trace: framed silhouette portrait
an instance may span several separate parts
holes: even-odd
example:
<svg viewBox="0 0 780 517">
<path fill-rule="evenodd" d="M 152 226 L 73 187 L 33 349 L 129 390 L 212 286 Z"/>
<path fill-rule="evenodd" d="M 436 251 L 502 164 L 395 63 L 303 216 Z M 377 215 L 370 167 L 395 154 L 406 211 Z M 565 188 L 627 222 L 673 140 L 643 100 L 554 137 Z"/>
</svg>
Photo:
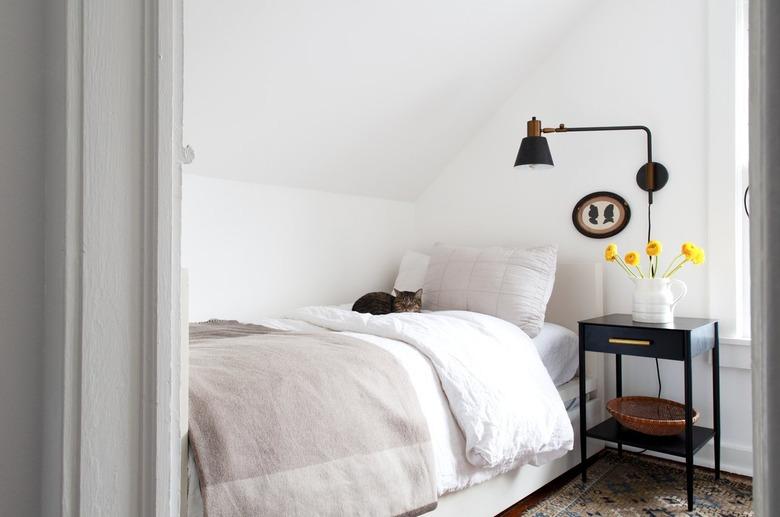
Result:
<svg viewBox="0 0 780 517">
<path fill-rule="evenodd" d="M 575 206 L 572 213 L 572 220 L 575 227 L 580 233 L 590 238 L 601 239 L 613 236 L 621 232 L 629 223 L 631 214 L 629 204 L 620 196 L 611 192 L 600 191 L 589 194 L 582 198 Z"/>
</svg>

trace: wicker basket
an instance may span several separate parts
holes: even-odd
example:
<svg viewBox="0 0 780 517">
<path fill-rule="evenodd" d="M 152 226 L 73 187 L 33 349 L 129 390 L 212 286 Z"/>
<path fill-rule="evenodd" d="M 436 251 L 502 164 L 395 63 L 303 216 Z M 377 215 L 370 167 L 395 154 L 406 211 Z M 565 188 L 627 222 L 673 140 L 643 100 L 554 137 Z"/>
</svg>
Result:
<svg viewBox="0 0 780 517">
<path fill-rule="evenodd" d="M 685 429 L 685 405 L 670 400 L 651 397 L 637 396 L 614 398 L 607 403 L 607 410 L 618 422 L 627 428 L 645 434 L 657 436 L 669 436 L 682 433 Z M 695 424 L 699 418 L 699 413 L 694 409 L 692 419 Z"/>
</svg>

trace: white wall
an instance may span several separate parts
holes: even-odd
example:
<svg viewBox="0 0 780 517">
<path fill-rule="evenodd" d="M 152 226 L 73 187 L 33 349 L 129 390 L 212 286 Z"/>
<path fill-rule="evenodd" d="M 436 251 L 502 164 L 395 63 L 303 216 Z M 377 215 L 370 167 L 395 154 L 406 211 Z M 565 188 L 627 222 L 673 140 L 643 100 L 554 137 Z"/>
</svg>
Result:
<svg viewBox="0 0 780 517">
<path fill-rule="evenodd" d="M 676 309 L 679 316 L 724 316 L 713 312 L 719 298 L 732 295 L 710 285 L 729 270 L 719 258 L 731 252 L 718 237 L 717 210 L 711 193 L 717 191 L 725 161 L 721 146 L 728 145 L 729 137 L 713 138 L 712 125 L 728 126 L 728 99 L 719 100 L 714 93 L 727 91 L 713 66 L 713 42 L 722 42 L 725 33 L 712 32 L 712 15 L 705 0 L 643 2 L 639 0 L 607 0 L 593 5 L 571 30 L 557 30 L 546 46 L 547 57 L 531 67 L 523 61 L 522 84 L 442 169 L 426 175 L 437 177 L 412 205 L 310 191 L 187 177 L 184 194 L 184 266 L 190 268 L 192 319 L 227 317 L 248 319 L 306 304 L 347 302 L 366 291 L 388 288 L 402 251 L 410 245 L 425 247 L 436 241 L 469 245 L 556 242 L 565 261 L 600 261 L 605 241 L 584 238 L 571 225 L 571 208 L 580 197 L 595 190 L 612 190 L 625 197 L 632 207 L 632 221 L 626 230 L 612 239 L 624 250 L 641 248 L 646 234 L 646 194 L 637 187 L 633 177 L 645 158 L 645 140 L 642 132 L 558 134 L 547 137 L 557 164 L 555 170 L 522 172 L 512 166 L 528 118 L 535 114 L 548 126 L 644 124 L 654 130 L 654 158 L 667 166 L 672 177 L 665 189 L 657 194 L 653 207 L 654 237 L 666 243 L 668 259 L 683 240 L 692 240 L 707 248 L 713 264 L 685 271 L 679 277 L 688 284 L 689 294 Z M 730 469 L 749 473 L 751 440 L 749 369 L 722 368 L 723 462 Z M 212 112 L 202 86 L 185 83 L 185 140 L 203 134 L 205 111 Z M 216 168 L 213 156 L 233 156 L 233 148 L 261 148 L 228 139 L 229 144 L 203 148 L 218 139 L 192 142 L 206 160 L 196 161 L 189 171 L 206 175 L 226 175 Z M 626 394 L 656 392 L 655 370 L 644 360 L 626 359 L 624 380 Z M 694 364 L 694 400 L 706 424 L 712 415 L 710 366 L 705 356 Z M 630 312 L 632 286 L 615 267 L 607 272 L 607 309 L 611 312 Z M 682 365 L 664 361 L 662 365 L 663 396 L 682 399 Z M 327 167 L 317 173 L 306 172 L 318 189 L 337 176 Z M 262 178 L 274 173 L 253 155 L 245 161 Z M 196 63 L 208 50 L 201 45 L 186 57 Z M 368 168 L 352 166 L 344 174 L 369 174 Z M 706 448 L 698 458 L 706 463 L 712 452 Z M 298 135 L 280 139 L 298 146 Z M 204 82 L 202 71 L 186 77 Z M 341 146 L 351 142 L 349 135 L 340 135 Z M 407 239 L 413 225 L 414 240 Z M 387 191 L 385 183 L 374 184 Z M 393 175 L 382 174 L 382 182 Z"/>
<path fill-rule="evenodd" d="M 39 513 L 41 462 L 40 443 L 41 437 L 42 393 L 43 287 L 43 161 L 41 155 L 43 144 L 43 52 L 43 4 L 36 0 L 8 0 L 0 4 L 0 151 L 0 270 L 0 508 L 3 515 L 33 516 Z"/>
<path fill-rule="evenodd" d="M 412 242 L 414 209 L 411 203 L 313 191 L 210 178 L 186 174 L 183 185 L 182 266 L 188 269 L 190 282 L 190 319 L 195 322 L 211 318 L 228 318 L 249 321 L 260 316 L 278 314 L 305 305 L 347 303 L 372 290 L 390 290 L 402 255 Z"/>
<path fill-rule="evenodd" d="M 287 0 L 281 2 L 188 0 L 185 4 L 185 70 L 186 140 L 198 153 L 199 174 L 261 183 L 410 201 L 414 200 L 501 101 L 513 91 L 529 67 L 545 57 L 550 33 L 566 32 L 596 0 L 493 0 L 489 2 L 462 0 L 327 1 Z"/>
<path fill-rule="evenodd" d="M 625 250 L 640 249 L 646 238 L 646 194 L 635 185 L 634 175 L 645 159 L 645 140 L 642 132 L 565 134 L 547 136 L 557 166 L 550 170 L 528 172 L 513 169 L 515 154 L 526 131 L 525 122 L 534 114 L 548 127 L 563 122 L 570 126 L 645 124 L 654 132 L 654 159 L 666 165 L 672 177 L 665 189 L 657 193 L 653 207 L 653 237 L 665 242 L 669 259 L 682 241 L 692 240 L 707 248 L 710 254 L 729 253 L 721 241 L 707 242 L 708 123 L 707 14 L 704 0 L 679 3 L 672 0 L 653 2 L 611 0 L 603 2 L 558 43 L 557 49 L 538 69 L 528 71 L 525 82 L 461 151 L 416 203 L 417 246 L 425 246 L 436 241 L 469 245 L 513 243 L 558 243 L 562 260 L 599 261 L 607 241 L 587 239 L 576 232 L 571 223 L 571 209 L 581 196 L 596 190 L 611 190 L 625 197 L 633 209 L 629 228 L 610 240 Z M 751 440 L 749 370 L 722 369 L 724 462 L 735 470 L 748 471 Z M 678 277 L 688 283 L 689 293 L 676 309 L 679 316 L 708 316 L 710 295 L 730 295 L 708 287 L 707 266 L 685 271 Z M 656 388 L 655 369 L 645 360 L 624 360 L 624 394 L 653 394 Z M 630 312 L 632 285 L 616 268 L 609 268 L 606 294 L 608 312 Z M 701 356 L 694 365 L 694 400 L 705 421 L 711 418 L 710 364 Z M 663 396 L 683 399 L 681 364 L 664 361 L 662 365 Z"/>
</svg>

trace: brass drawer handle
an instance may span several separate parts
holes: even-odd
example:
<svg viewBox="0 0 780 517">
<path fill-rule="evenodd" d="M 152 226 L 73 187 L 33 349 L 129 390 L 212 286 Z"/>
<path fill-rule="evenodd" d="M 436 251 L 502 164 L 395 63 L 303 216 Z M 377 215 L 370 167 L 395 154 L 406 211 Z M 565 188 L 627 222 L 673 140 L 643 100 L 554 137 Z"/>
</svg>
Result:
<svg viewBox="0 0 780 517">
<path fill-rule="evenodd" d="M 622 339 L 624 338 L 609 338 L 609 343 L 612 344 L 630 345 L 641 346 L 647 346 L 651 345 L 651 340 Z"/>
</svg>

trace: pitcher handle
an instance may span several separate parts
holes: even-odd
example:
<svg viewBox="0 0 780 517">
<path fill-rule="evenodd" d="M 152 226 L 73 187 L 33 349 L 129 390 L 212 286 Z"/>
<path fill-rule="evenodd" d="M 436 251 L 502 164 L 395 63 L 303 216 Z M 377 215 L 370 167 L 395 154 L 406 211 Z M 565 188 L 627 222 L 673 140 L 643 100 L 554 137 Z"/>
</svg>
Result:
<svg viewBox="0 0 780 517">
<path fill-rule="evenodd" d="M 670 309 L 673 311 L 678 302 L 687 294 L 687 285 L 682 281 L 678 279 L 672 279 L 670 285 L 670 289 L 676 285 L 680 287 L 680 291 L 679 295 L 675 297 L 671 305 Z"/>
</svg>

